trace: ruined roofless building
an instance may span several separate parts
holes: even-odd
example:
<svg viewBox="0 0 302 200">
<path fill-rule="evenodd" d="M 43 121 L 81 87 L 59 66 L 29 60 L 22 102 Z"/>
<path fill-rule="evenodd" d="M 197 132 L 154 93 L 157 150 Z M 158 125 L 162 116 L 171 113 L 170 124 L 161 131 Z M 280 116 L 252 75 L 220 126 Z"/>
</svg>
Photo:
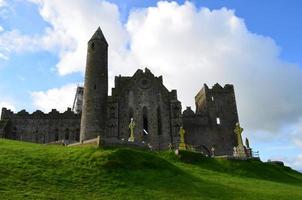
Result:
<svg viewBox="0 0 302 200">
<path fill-rule="evenodd" d="M 182 125 L 186 131 L 185 138 L 187 144 L 192 146 L 210 156 L 214 147 L 216 155 L 232 155 L 233 147 L 237 145 L 234 129 L 238 118 L 234 89 L 232 85 L 227 84 L 223 87 L 216 83 L 211 89 L 205 84 L 195 97 L 196 110 L 194 111 L 189 107 L 182 112 L 182 105 L 178 99 L 176 90 L 169 91 L 164 85 L 162 76 L 157 77 L 148 69 L 143 70 L 139 69 L 131 76 L 115 76 L 115 86 L 112 90 L 111 96 L 108 96 L 108 45 L 102 32 L 99 27 L 88 43 L 85 82 L 84 87 L 77 88 L 77 94 L 74 102 L 75 112 L 70 109 L 63 113 L 53 110 L 47 114 L 40 111 L 29 114 L 25 110 L 15 113 L 3 107 L 0 124 L 0 137 L 42 143 L 47 143 L 63 139 L 71 143 L 76 141 L 85 140 L 101 136 L 104 145 L 114 145 L 128 139 L 130 133 L 128 125 L 132 117 L 136 124 L 134 131 L 135 141 L 141 143 L 149 144 L 154 149 L 168 149 L 170 145 L 177 146 L 179 141 L 179 129 Z"/>
</svg>

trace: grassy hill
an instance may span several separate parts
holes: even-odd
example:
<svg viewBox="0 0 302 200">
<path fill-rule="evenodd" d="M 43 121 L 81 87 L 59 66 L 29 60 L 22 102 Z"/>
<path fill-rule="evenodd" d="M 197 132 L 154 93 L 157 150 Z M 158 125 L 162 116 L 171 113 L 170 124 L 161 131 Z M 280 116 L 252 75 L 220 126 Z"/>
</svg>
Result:
<svg viewBox="0 0 302 200">
<path fill-rule="evenodd" d="M 253 160 L 245 161 L 231 161 L 218 159 L 202 158 L 199 154 L 188 152 L 182 152 L 180 158 L 169 152 L 157 153 L 125 148 L 115 148 L 97 149 L 93 147 L 72 147 L 50 146 L 27 143 L 0 139 L 0 199 L 120 199 L 213 199 L 233 200 L 246 199 L 252 200 L 271 199 L 277 200 L 281 199 L 296 200 L 302 200 L 302 174 L 288 168 Z"/>
</svg>

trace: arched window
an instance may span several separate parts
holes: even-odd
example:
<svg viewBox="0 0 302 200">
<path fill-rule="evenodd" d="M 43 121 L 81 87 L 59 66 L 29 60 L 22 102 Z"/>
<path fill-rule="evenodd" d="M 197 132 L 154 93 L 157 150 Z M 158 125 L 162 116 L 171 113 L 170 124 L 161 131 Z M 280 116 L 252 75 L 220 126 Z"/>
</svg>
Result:
<svg viewBox="0 0 302 200">
<path fill-rule="evenodd" d="M 46 142 L 46 134 L 44 132 L 43 137 L 43 144 L 47 143 Z"/>
<path fill-rule="evenodd" d="M 38 143 L 39 141 L 39 134 L 38 136 L 39 133 L 37 129 L 35 131 L 35 142 Z"/>
<path fill-rule="evenodd" d="M 157 121 L 158 131 L 158 135 L 162 135 L 162 127 L 161 114 L 161 110 L 159 106 L 157 109 Z"/>
<path fill-rule="evenodd" d="M 133 119 L 133 108 L 131 106 L 129 109 L 129 118 L 128 122 L 129 124 L 132 117 Z"/>
<path fill-rule="evenodd" d="M 148 112 L 147 107 L 143 107 L 143 129 L 148 133 L 149 133 L 148 130 L 149 132 L 148 127 Z"/>
<path fill-rule="evenodd" d="M 12 131 L 12 139 L 17 139 L 17 128 L 15 126 Z"/>
<path fill-rule="evenodd" d="M 110 137 L 114 137 L 114 128 L 115 128 L 114 124 L 111 124 L 109 127 L 109 131 L 108 136 Z"/>
<path fill-rule="evenodd" d="M 221 120 L 218 116 L 216 119 L 216 124 L 219 125 L 221 124 Z"/>
<path fill-rule="evenodd" d="M 129 108 L 128 117 L 128 122 L 127 123 L 129 124 L 131 120 L 131 118 L 135 117 L 134 116 L 133 112 L 133 108 L 131 107 Z M 130 138 L 130 133 L 131 135 L 130 130 L 128 127 L 128 135 Z"/>
<path fill-rule="evenodd" d="M 116 107 L 112 106 L 110 108 L 110 112 L 109 115 L 110 113 L 110 118 L 115 118 L 115 108 Z"/>
<path fill-rule="evenodd" d="M 59 130 L 56 128 L 54 132 L 55 132 L 55 141 L 58 141 L 59 139 Z"/>
<path fill-rule="evenodd" d="M 175 124 L 174 127 L 174 133 L 175 135 L 179 135 L 180 127 L 180 125 L 179 124 Z"/>
<path fill-rule="evenodd" d="M 65 131 L 65 137 L 64 138 L 65 140 L 69 140 L 69 130 L 68 127 Z"/>
<path fill-rule="evenodd" d="M 81 140 L 80 139 L 80 130 L 77 128 L 75 131 L 75 138 L 73 138 L 77 141 Z"/>
</svg>

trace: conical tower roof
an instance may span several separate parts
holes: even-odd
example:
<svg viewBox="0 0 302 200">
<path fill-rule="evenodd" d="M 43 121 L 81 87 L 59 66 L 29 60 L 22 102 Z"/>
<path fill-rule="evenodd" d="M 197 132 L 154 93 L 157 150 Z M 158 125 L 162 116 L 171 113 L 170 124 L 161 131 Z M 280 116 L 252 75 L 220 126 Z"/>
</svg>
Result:
<svg viewBox="0 0 302 200">
<path fill-rule="evenodd" d="M 108 46 L 108 44 L 102 31 L 100 27 L 98 27 L 98 28 L 89 41 L 94 40 L 101 40 L 104 41 Z"/>
</svg>

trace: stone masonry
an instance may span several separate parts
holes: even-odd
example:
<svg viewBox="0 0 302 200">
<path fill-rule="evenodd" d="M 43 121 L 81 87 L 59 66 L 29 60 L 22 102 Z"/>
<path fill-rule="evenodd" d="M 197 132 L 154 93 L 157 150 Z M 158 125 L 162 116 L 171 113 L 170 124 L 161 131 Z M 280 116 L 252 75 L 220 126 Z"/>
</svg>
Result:
<svg viewBox="0 0 302 200">
<path fill-rule="evenodd" d="M 88 46 L 85 79 L 84 87 L 78 87 L 74 104 L 74 112 L 69 108 L 64 114 L 54 110 L 46 114 L 40 111 L 29 114 L 25 110 L 15 113 L 4 108 L 2 110 L 0 125 L 0 137 L 42 143 L 47 143 L 60 140 L 64 140 L 70 143 L 93 138 L 100 136 L 104 144 L 111 145 L 117 144 L 128 139 L 130 135 L 129 124 L 131 117 L 135 122 L 134 136 L 136 142 L 147 144 L 156 150 L 168 149 L 170 145 L 177 147 L 179 140 L 179 130 L 182 125 L 186 131 L 185 140 L 187 144 L 210 156 L 213 149 L 215 149 L 215 155 L 233 155 L 233 146 L 237 146 L 234 130 L 238 117 L 234 90 L 233 86 L 228 84 L 223 87 L 216 83 L 211 89 L 205 84 L 195 97 L 196 108 L 194 112 L 189 106 L 182 112 L 182 104 L 177 98 L 177 90 L 169 90 L 164 86 L 162 76 L 157 77 L 148 69 L 138 69 L 133 76 L 115 76 L 115 86 L 112 90 L 111 96 L 108 96 L 108 45 L 100 27 L 89 41 Z"/>
</svg>

